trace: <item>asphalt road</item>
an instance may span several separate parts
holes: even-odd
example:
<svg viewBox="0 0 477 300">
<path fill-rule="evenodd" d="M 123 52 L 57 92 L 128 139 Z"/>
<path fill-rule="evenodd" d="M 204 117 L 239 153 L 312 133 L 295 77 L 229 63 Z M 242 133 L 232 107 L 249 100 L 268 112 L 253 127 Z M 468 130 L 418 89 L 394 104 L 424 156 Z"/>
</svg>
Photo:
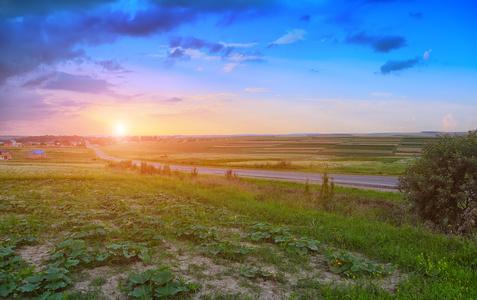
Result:
<svg viewBox="0 0 477 300">
<path fill-rule="evenodd" d="M 398 181 L 398 177 L 358 175 L 351 175 L 329 174 L 329 176 L 333 178 L 335 185 L 373 189 L 394 190 Z M 234 169 L 233 171 L 240 177 L 265 179 L 285 181 L 302 182 L 306 182 L 307 179 L 310 184 L 322 184 L 321 174 L 315 173 L 286 172 L 280 171 L 247 170 L 243 169 Z M 220 175 L 224 176 L 225 172 L 229 169 L 223 168 L 196 167 L 199 174 Z M 122 161 L 127 159 L 114 158 L 107 155 L 97 147 L 91 147 L 100 158 L 117 161 Z M 192 172 L 193 167 L 185 166 L 170 165 L 171 169 L 176 169 L 183 172 Z M 164 164 L 154 163 L 147 163 L 161 168 Z M 133 161 L 136 165 L 140 165 L 141 161 Z"/>
</svg>

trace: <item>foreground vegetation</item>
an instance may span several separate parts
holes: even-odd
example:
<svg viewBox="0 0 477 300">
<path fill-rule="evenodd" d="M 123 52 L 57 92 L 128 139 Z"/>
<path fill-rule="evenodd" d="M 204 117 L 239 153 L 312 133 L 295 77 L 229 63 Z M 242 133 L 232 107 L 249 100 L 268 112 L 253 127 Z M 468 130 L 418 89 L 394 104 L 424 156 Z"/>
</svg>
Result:
<svg viewBox="0 0 477 300">
<path fill-rule="evenodd" d="M 68 163 L 50 163 L 37 166 L 27 163 L 1 163 L 0 170 L 1 247 L 0 252 L 0 296 L 37 297 L 47 299 L 114 299 L 128 295 L 132 298 L 146 296 L 203 299 L 256 299 L 365 298 L 464 299 L 477 298 L 477 245 L 475 234 L 461 237 L 438 234 L 424 227 L 399 194 L 336 187 L 331 198 L 324 196 L 320 186 L 293 183 L 213 177 L 172 172 L 168 175 L 140 175 L 140 171 L 89 163 L 74 164 L 73 159 Z"/>
</svg>

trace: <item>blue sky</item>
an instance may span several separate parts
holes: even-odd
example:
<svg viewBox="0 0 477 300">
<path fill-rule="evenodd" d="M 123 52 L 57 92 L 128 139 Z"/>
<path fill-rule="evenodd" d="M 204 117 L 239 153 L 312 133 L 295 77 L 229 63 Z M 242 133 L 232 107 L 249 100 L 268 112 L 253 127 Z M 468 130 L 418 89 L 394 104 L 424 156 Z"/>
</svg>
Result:
<svg viewBox="0 0 477 300">
<path fill-rule="evenodd" d="M 475 37 L 477 4 L 472 1 L 383 0 L 315 1 L 263 1 L 157 0 L 128 1 L 100 0 L 66 1 L 3 0 L 0 4 L 0 134 L 38 135 L 43 134 L 172 134 L 272 134 L 306 132 L 339 133 L 445 131 L 464 131 L 477 129 L 477 41 Z"/>
</svg>

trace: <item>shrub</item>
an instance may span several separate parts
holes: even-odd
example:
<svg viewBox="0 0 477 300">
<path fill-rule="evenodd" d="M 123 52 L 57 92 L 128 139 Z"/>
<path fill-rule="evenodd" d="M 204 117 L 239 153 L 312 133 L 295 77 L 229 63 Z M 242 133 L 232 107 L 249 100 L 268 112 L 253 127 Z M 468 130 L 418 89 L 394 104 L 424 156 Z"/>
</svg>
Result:
<svg viewBox="0 0 477 300">
<path fill-rule="evenodd" d="M 328 176 L 327 172 L 325 172 L 322 176 L 322 182 L 321 189 L 319 195 L 319 199 L 325 209 L 330 209 L 334 196 L 334 178 Z"/>
<path fill-rule="evenodd" d="M 446 232 L 452 232 L 460 234 L 465 233 L 476 227 L 477 213 L 477 129 L 465 135 L 457 135 L 451 136 L 447 134 L 438 136 L 435 140 L 423 144 L 422 156 L 416 159 L 406 167 L 404 176 L 399 178 L 398 189 L 404 193 L 404 198 L 411 202 L 420 217 L 425 221 L 430 221 Z"/>
<path fill-rule="evenodd" d="M 197 178 L 199 173 L 196 167 L 195 166 L 191 172 L 191 177 L 193 178 Z"/>
<path fill-rule="evenodd" d="M 234 180 L 239 179 L 239 177 L 232 169 L 228 169 L 225 173 L 225 178 L 228 180 Z"/>
</svg>

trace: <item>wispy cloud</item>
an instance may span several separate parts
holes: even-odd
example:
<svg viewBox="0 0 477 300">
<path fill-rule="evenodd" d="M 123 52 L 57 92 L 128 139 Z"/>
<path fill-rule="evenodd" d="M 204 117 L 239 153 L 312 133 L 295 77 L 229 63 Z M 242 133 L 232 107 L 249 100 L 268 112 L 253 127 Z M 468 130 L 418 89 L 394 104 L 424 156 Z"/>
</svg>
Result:
<svg viewBox="0 0 477 300">
<path fill-rule="evenodd" d="M 227 72 L 231 72 L 235 67 L 240 65 L 240 63 L 228 63 L 223 67 L 223 71 Z"/>
<path fill-rule="evenodd" d="M 455 128 L 457 125 L 457 121 L 453 118 L 452 114 L 448 114 L 442 119 L 443 129 L 445 130 L 449 130 Z"/>
<path fill-rule="evenodd" d="M 184 101 L 182 98 L 177 97 L 174 97 L 166 99 L 157 101 L 162 104 L 165 104 L 170 105 L 180 103 Z"/>
<path fill-rule="evenodd" d="M 424 52 L 423 56 L 423 60 L 426 61 L 428 61 L 430 57 L 430 55 L 432 51 L 432 49 L 429 50 Z"/>
<path fill-rule="evenodd" d="M 306 31 L 302 29 L 293 29 L 295 30 L 288 31 L 286 34 L 279 38 L 275 41 L 269 44 L 276 44 L 274 45 L 283 44 L 287 44 L 296 42 L 300 40 L 304 40 L 304 36 L 306 33 Z"/>
<path fill-rule="evenodd" d="M 222 42 L 218 42 L 225 47 L 245 48 L 249 48 L 254 46 L 259 44 L 255 42 L 253 43 L 228 43 L 221 41 Z"/>
<path fill-rule="evenodd" d="M 251 92 L 268 92 L 271 90 L 268 88 L 245 88 L 244 91 Z"/>
</svg>

